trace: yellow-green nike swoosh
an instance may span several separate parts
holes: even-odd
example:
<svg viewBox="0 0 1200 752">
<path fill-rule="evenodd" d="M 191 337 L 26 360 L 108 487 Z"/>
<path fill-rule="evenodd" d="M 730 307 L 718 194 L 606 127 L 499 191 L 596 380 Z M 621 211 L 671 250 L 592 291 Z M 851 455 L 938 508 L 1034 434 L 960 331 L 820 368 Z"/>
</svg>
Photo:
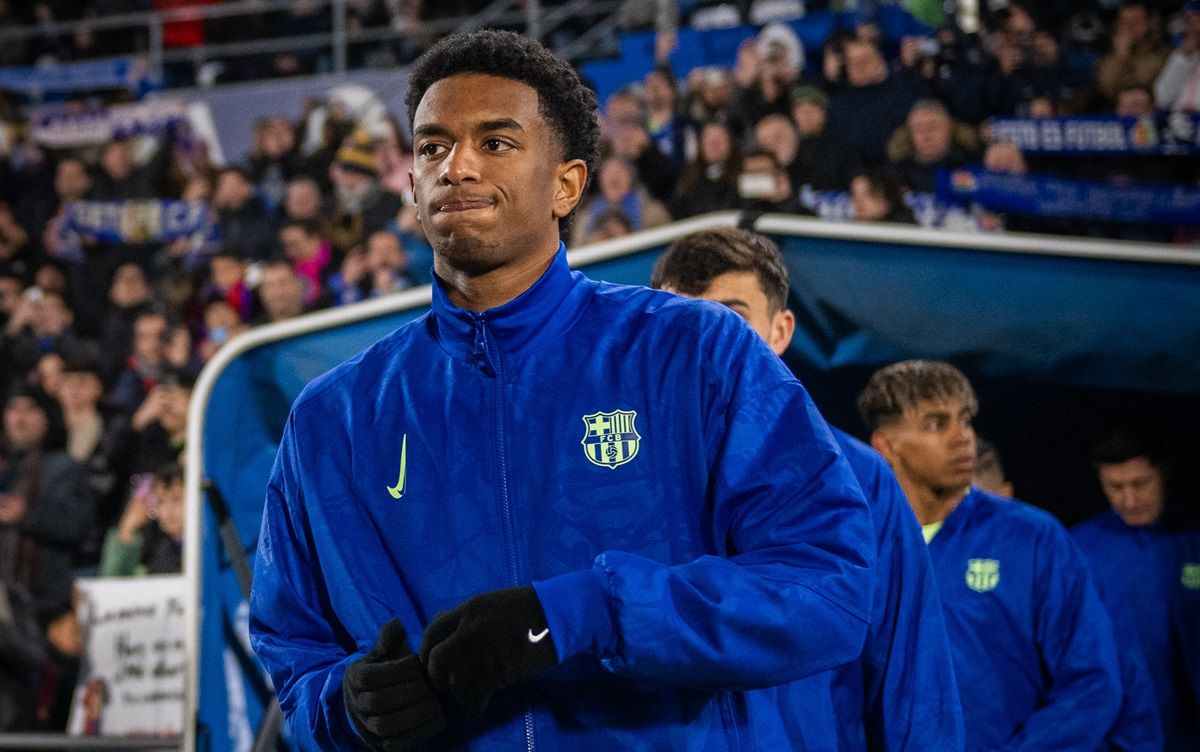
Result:
<svg viewBox="0 0 1200 752">
<path fill-rule="evenodd" d="M 398 480 L 395 486 L 390 486 L 386 489 L 393 499 L 400 499 L 403 495 L 406 483 L 406 454 L 407 436 L 405 433 L 402 440 L 402 447 Z"/>
</svg>

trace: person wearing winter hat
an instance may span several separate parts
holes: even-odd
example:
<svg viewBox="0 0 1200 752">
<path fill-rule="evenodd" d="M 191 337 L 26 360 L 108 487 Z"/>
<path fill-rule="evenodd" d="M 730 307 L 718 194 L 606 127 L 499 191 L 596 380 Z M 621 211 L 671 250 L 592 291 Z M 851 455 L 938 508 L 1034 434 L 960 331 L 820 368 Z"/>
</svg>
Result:
<svg viewBox="0 0 1200 752">
<path fill-rule="evenodd" d="M 381 185 L 375 155 L 376 140 L 369 132 L 360 129 L 351 133 L 336 153 L 335 161 L 329 172 L 334 185 L 335 209 L 330 241 L 339 258 L 355 246 L 363 243 L 372 233 L 385 229 L 389 222 L 393 221 L 403 205 L 401 197 L 385 190 Z"/>
</svg>

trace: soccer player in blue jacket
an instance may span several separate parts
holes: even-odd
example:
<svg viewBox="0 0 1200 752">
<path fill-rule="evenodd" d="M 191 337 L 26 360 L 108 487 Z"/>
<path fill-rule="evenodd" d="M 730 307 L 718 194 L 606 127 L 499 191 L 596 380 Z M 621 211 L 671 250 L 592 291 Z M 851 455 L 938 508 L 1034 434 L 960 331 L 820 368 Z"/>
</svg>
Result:
<svg viewBox="0 0 1200 752">
<path fill-rule="evenodd" d="M 435 253 L 432 310 L 310 384 L 293 405 L 269 483 L 250 599 L 252 645 L 271 675 L 295 739 L 305 749 L 602 750 L 773 750 L 791 748 L 773 687 L 840 665 L 858 656 L 868 629 L 874 547 L 869 511 L 848 464 L 802 386 L 737 315 L 655 291 L 593 282 L 569 269 L 559 230 L 583 194 L 598 139 L 595 98 L 570 67 L 536 43 L 509 32 L 480 31 L 448 36 L 413 66 L 407 100 L 414 133 L 413 186 L 417 211 Z"/>
<path fill-rule="evenodd" d="M 975 456 L 974 418 L 978 406 L 972 387 L 960 371 L 946 363 L 916 360 L 893 364 L 875 372 L 857 402 L 871 433 L 871 444 L 889 461 L 925 533 L 940 592 L 964 717 L 968 750 L 1091 752 L 1098 747 L 1120 708 L 1122 688 L 1111 623 L 1096 591 L 1086 563 L 1061 524 L 1049 514 L 1024 503 L 1000 497 L 971 486 Z"/>
<path fill-rule="evenodd" d="M 795 738 L 820 749 L 855 750 L 936 750 L 950 752 L 963 749 L 963 722 L 934 572 L 918 524 L 889 466 L 873 448 L 834 428 L 836 438 L 871 506 L 877 553 L 871 620 L 866 643 L 857 661 L 780 688 L 781 701 Z M 742 316 L 778 356 L 782 356 L 794 335 L 795 316 L 787 307 L 789 274 L 779 249 L 769 238 L 743 229 L 722 228 L 695 232 L 672 243 L 655 265 L 651 286 L 683 295 L 720 303 Z"/>
<path fill-rule="evenodd" d="M 1200 673 L 1187 663 L 1189 647 L 1200 643 L 1200 536 L 1184 527 L 1167 504 L 1167 487 L 1162 450 L 1151 434 L 1122 428 L 1108 433 L 1095 446 L 1092 456 L 1102 489 L 1112 509 L 1073 527 L 1071 533 L 1090 564 L 1112 616 L 1120 650 L 1145 661 L 1153 690 L 1130 697 L 1157 706 L 1161 727 L 1159 747 L 1171 752 L 1200 749 Z M 1130 708 L 1110 733 L 1121 733 L 1120 739 L 1145 739 L 1145 711 L 1136 714 Z M 1197 576 L 1189 588 L 1188 565 L 1196 568 Z"/>
</svg>

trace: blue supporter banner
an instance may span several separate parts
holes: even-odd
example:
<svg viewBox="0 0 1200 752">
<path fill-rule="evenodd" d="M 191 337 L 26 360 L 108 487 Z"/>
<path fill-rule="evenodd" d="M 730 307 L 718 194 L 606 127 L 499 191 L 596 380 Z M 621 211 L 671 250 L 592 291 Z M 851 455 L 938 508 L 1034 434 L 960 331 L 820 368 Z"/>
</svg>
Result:
<svg viewBox="0 0 1200 752">
<path fill-rule="evenodd" d="M 140 93 L 147 87 L 147 72 L 145 64 L 132 57 L 114 59 L 68 63 L 59 63 L 49 66 L 0 67 L 0 89 L 19 92 L 32 97 L 36 97 L 46 93 L 64 93 L 89 90 L 123 88 Z"/>
<path fill-rule="evenodd" d="M 958 202 L 944 202 L 933 193 L 910 193 L 905 196 L 906 203 L 911 210 L 918 225 L 927 228 L 974 232 L 994 231 L 1003 228 L 995 227 L 984 227 L 974 211 Z M 800 192 L 801 203 L 822 219 L 829 221 L 853 222 L 853 204 L 850 194 L 845 191 L 812 191 L 806 186 Z"/>
<path fill-rule="evenodd" d="M 44 109 L 35 113 L 30 120 L 31 133 L 38 143 L 51 148 L 64 148 L 100 144 L 116 139 L 160 134 L 184 120 L 186 113 L 186 102 L 173 99 L 155 99 L 133 104 L 102 107 L 81 112 L 70 112 L 63 109 Z"/>
<path fill-rule="evenodd" d="M 131 200 L 127 201 L 81 201 L 68 205 L 64 227 L 65 231 L 83 236 L 90 236 L 105 242 L 124 243 L 138 243 L 166 241 L 208 233 L 215 225 L 215 216 L 207 203 L 170 200 Z"/>
<path fill-rule="evenodd" d="M 937 197 L 944 202 L 970 202 L 994 211 L 1030 214 L 1046 217 L 1189 226 L 1200 225 L 1200 189 L 1188 186 L 1124 185 L 1041 176 L 1000 173 L 977 168 L 962 168 L 948 171 L 939 171 L 937 178 Z"/>
<path fill-rule="evenodd" d="M 1167 155 L 1200 153 L 1200 113 L 1169 112 L 1164 111 L 1147 118 L 1123 118 L 1115 116 L 1090 116 L 1066 118 L 997 118 L 989 122 L 989 139 L 993 142 L 1012 142 L 1029 154 L 1054 155 L 1085 155 L 1116 154 Z"/>
</svg>

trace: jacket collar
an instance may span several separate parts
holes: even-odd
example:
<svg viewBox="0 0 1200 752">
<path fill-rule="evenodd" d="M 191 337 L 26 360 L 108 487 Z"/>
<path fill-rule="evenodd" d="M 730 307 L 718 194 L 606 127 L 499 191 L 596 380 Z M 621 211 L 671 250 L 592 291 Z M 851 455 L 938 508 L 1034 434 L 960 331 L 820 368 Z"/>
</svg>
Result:
<svg viewBox="0 0 1200 752">
<path fill-rule="evenodd" d="M 531 287 L 505 304 L 479 312 L 463 309 L 451 303 L 441 280 L 436 278 L 433 286 L 432 309 L 436 330 L 435 335 L 442 347 L 455 359 L 472 362 L 478 360 L 485 349 L 494 365 L 494 355 L 505 357 L 521 354 L 556 340 L 573 325 L 591 295 L 591 289 L 583 275 L 569 268 L 564 244 L 560 242 L 558 250 L 549 267 Z"/>
</svg>

